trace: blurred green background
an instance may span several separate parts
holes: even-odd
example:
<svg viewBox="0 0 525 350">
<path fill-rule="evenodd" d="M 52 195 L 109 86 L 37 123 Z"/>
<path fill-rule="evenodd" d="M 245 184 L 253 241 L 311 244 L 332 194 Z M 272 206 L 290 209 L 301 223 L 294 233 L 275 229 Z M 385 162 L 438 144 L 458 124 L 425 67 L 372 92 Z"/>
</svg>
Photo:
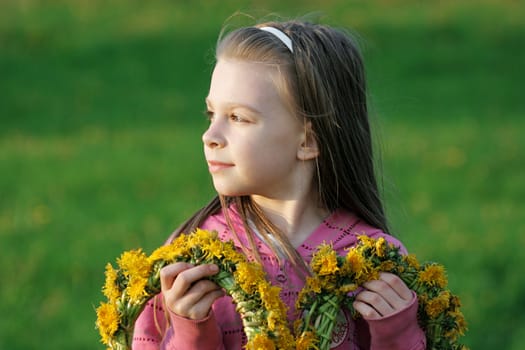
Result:
<svg viewBox="0 0 525 350">
<path fill-rule="evenodd" d="M 225 20 L 238 9 L 260 17 L 272 12 L 291 17 L 319 11 L 323 22 L 352 28 L 361 35 L 369 78 L 371 109 L 383 162 L 384 188 L 394 232 L 422 260 L 435 260 L 447 265 L 451 289 L 462 298 L 470 330 L 462 340 L 473 349 L 521 349 L 525 333 L 525 275 L 518 269 L 525 264 L 525 163 L 524 159 L 525 104 L 522 91 L 525 78 L 525 4 L 521 1 L 320 1 L 187 1 L 89 0 L 67 1 L 5 0 L 0 3 L 0 317 L 0 349 L 103 349 L 94 326 L 95 308 L 103 298 L 101 291 L 105 263 L 114 261 L 123 250 L 141 247 L 151 253 L 183 219 L 206 202 L 213 192 L 203 160 L 200 136 L 207 123 L 202 116 L 216 37 Z"/>
</svg>

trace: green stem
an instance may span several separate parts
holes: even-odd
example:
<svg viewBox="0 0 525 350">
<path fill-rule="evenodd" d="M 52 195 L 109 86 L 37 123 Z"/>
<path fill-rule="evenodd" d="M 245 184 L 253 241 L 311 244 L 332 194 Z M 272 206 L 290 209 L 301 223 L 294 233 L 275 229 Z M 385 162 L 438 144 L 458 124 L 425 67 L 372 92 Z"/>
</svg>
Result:
<svg viewBox="0 0 525 350">
<path fill-rule="evenodd" d="M 211 277 L 210 279 L 229 292 L 235 287 L 235 281 L 231 273 L 221 270 L 217 274 Z"/>
<path fill-rule="evenodd" d="M 310 309 L 307 313 L 307 316 L 303 324 L 303 329 L 300 331 L 307 331 L 310 324 L 312 315 L 316 313 L 317 303 L 318 305 L 317 299 L 312 305 Z"/>
<path fill-rule="evenodd" d="M 110 344 L 109 347 L 114 350 L 131 350 L 132 339 L 133 333 L 133 328 L 131 328 L 131 330 L 126 328 L 122 331 L 116 334 L 116 335 Z"/>
<path fill-rule="evenodd" d="M 335 295 L 331 295 L 323 298 L 325 302 L 319 309 L 319 311 L 322 311 L 319 316 L 320 320 L 320 324 L 317 333 L 320 340 L 319 347 L 320 350 L 326 350 L 330 349 L 331 342 L 332 338 L 332 334 L 340 307 L 341 302 L 342 298 Z"/>
</svg>

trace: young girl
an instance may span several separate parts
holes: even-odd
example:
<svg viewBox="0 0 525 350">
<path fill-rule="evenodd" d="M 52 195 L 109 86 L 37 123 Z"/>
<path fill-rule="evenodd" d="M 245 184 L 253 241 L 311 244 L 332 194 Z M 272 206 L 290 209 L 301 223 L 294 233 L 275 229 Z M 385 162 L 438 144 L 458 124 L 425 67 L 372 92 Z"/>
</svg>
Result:
<svg viewBox="0 0 525 350">
<path fill-rule="evenodd" d="M 288 316 L 290 323 L 297 317 L 293 306 L 309 272 L 307 266 L 316 247 L 323 242 L 331 243 L 340 255 L 356 242 L 356 236 L 364 234 L 374 238 L 382 237 L 404 249 L 399 241 L 390 236 L 374 173 L 372 145 L 368 117 L 363 63 L 355 44 L 348 35 L 331 27 L 294 21 L 239 28 L 220 40 L 217 46 L 216 61 L 206 102 L 210 125 L 202 136 L 205 156 L 218 196 L 186 222 L 171 236 L 170 240 L 181 232 L 189 233 L 198 227 L 218 231 L 221 240 L 232 240 L 249 258 L 262 264 L 271 283 L 282 288 L 281 297 L 289 307 Z M 215 265 L 194 266 L 187 263 L 175 263 L 161 270 L 162 293 L 148 303 L 135 325 L 133 349 L 235 349 L 241 349 L 246 342 L 241 319 L 229 297 L 214 283 L 206 278 L 218 272 Z M 383 272 L 378 280 L 366 283 L 357 295 L 354 307 L 363 316 L 355 321 L 346 311 L 341 310 L 332 336 L 332 349 L 425 349 L 425 336 L 417 322 L 417 296 L 397 276 Z"/>
</svg>

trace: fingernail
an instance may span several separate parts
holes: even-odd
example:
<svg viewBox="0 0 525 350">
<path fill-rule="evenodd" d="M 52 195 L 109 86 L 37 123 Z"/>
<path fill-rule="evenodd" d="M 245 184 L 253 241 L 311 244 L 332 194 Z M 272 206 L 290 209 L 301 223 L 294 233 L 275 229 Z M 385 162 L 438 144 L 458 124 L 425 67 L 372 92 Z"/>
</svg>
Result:
<svg viewBox="0 0 525 350">
<path fill-rule="evenodd" d="M 213 272 L 218 272 L 219 270 L 218 266 L 214 264 L 211 264 L 210 267 L 210 271 Z"/>
</svg>

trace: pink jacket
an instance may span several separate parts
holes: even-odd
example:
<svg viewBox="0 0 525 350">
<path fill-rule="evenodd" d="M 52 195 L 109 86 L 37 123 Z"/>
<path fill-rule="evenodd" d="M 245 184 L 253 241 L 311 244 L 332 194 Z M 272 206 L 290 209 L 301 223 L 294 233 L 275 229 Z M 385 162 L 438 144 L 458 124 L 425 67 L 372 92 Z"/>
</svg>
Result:
<svg viewBox="0 0 525 350">
<path fill-rule="evenodd" d="M 233 350 L 242 349 L 246 342 L 241 320 L 229 296 L 222 297 L 215 302 L 209 316 L 202 320 L 190 320 L 165 311 L 163 307 L 162 296 L 159 295 L 148 303 L 136 322 L 132 349 L 137 350 L 163 349 L 198 350 Z M 339 350 L 371 349 L 376 350 L 414 350 L 425 349 L 426 345 L 425 335 L 417 323 L 417 298 L 414 292 L 413 301 L 407 308 L 387 317 L 378 320 L 368 321 L 361 319 L 354 321 L 345 310 L 340 313 L 334 330 L 331 348 Z M 398 240 L 371 226 L 350 213 L 339 210 L 329 216 L 297 249 L 300 254 L 308 263 L 318 244 L 331 242 L 340 255 L 346 254 L 344 249 L 355 244 L 358 235 L 365 234 L 374 238 L 382 237 L 400 247 L 405 254 L 405 249 Z M 280 265 L 271 250 L 261 240 L 256 240 L 267 276 L 271 283 L 281 287 L 281 297 L 289 309 L 288 317 L 292 324 L 296 297 L 304 284 L 287 261 Z M 234 239 L 221 213 L 208 218 L 200 228 L 218 231 L 222 240 Z M 237 246 L 249 246 L 246 237 L 240 234 L 244 231 L 239 217 L 232 213 L 232 220 L 241 241 L 234 241 Z"/>
</svg>

